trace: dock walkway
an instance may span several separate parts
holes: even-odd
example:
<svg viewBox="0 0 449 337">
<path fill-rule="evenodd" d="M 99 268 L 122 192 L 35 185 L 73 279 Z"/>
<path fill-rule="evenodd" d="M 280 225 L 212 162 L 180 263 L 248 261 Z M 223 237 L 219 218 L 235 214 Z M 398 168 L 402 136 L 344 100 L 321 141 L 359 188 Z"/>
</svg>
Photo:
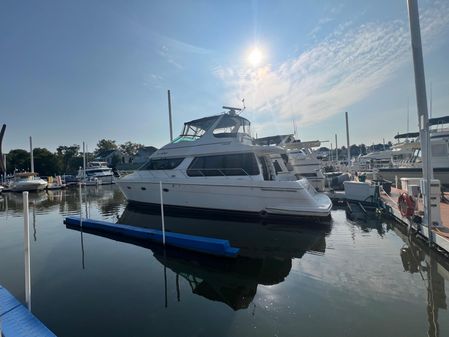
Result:
<svg viewBox="0 0 449 337">
<path fill-rule="evenodd" d="M 389 213 L 401 223 L 411 227 L 412 229 L 416 231 L 428 240 L 429 238 L 429 231 L 427 226 L 414 222 L 412 218 L 402 216 L 397 204 L 398 197 L 405 191 L 397 188 L 392 187 L 390 195 L 386 194 L 385 192 L 381 192 L 380 197 L 385 207 Z M 441 226 L 432 228 L 430 232 L 432 240 L 437 246 L 438 248 L 442 249 L 447 253 L 449 253 L 449 204 L 447 203 L 441 202 L 440 206 L 442 225 Z M 418 210 L 422 212 L 422 203 L 419 203 Z"/>
<path fill-rule="evenodd" d="M 57 337 L 9 292 L 0 285 L 0 323 L 2 336 L 7 337 Z"/>
</svg>

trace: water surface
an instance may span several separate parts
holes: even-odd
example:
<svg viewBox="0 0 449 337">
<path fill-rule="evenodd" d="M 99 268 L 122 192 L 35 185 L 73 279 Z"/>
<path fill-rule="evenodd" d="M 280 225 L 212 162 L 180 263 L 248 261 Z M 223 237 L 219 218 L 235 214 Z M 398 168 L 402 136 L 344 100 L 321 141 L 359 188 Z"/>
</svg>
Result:
<svg viewBox="0 0 449 337">
<path fill-rule="evenodd" d="M 30 195 L 32 290 L 32 312 L 59 336 L 331 336 L 449 336 L 449 315 L 445 290 L 449 287 L 449 267 L 446 259 L 429 250 L 424 243 L 407 234 L 401 227 L 383 219 L 350 222 L 342 210 L 332 211 L 332 224 L 319 226 L 307 223 L 286 224 L 233 221 L 222 216 L 216 219 L 201 219 L 170 215 L 165 220 L 167 230 L 224 238 L 242 250 L 236 259 L 217 258 L 138 242 L 122 242 L 117 239 L 68 229 L 63 223 L 64 216 L 80 213 L 79 194 L 77 188 Z M 24 295 L 22 195 L 8 193 L 0 196 L 0 283 L 23 302 Z M 126 206 L 126 202 L 116 186 L 86 187 L 82 208 L 83 212 L 93 218 L 152 228 L 160 228 L 160 215 Z"/>
</svg>

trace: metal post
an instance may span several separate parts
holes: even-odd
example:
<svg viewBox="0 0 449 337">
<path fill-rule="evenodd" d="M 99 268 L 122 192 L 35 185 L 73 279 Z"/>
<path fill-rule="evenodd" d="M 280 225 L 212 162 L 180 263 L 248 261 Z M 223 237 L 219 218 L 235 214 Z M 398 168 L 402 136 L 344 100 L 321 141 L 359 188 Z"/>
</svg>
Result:
<svg viewBox="0 0 449 337">
<path fill-rule="evenodd" d="M 418 113 L 419 126 L 420 132 L 423 177 L 424 181 L 425 191 L 423 191 L 424 197 L 424 223 L 428 226 L 429 238 L 429 245 L 432 245 L 431 218 L 430 187 L 433 176 L 433 172 L 431 160 L 429 126 L 428 118 L 427 103 L 425 79 L 421 40 L 418 7 L 417 0 L 407 0 L 408 8 L 409 20 L 411 35 L 411 39 L 415 80 L 415 84 Z"/>
<path fill-rule="evenodd" d="M 82 229 L 82 184 L 80 181 L 79 186 L 79 193 L 80 209 L 80 226 Z"/>
<path fill-rule="evenodd" d="M 165 223 L 164 214 L 163 197 L 163 192 L 162 183 L 160 180 L 160 196 L 161 212 L 162 226 L 163 244 L 165 247 Z"/>
<path fill-rule="evenodd" d="M 34 173 L 34 164 L 33 149 L 32 142 L 32 138 L 30 135 L 29 139 L 30 147 L 30 154 L 31 168 L 31 172 Z"/>
<path fill-rule="evenodd" d="M 347 152 L 348 168 L 350 165 L 350 149 L 349 132 L 348 116 L 348 112 L 346 110 L 345 114 L 346 124 L 346 128 L 347 146 Z"/>
<path fill-rule="evenodd" d="M 168 90 L 168 103 L 169 115 L 169 119 L 170 137 L 170 142 L 174 141 L 173 140 L 173 135 L 172 120 L 172 116 L 171 101 L 171 97 L 170 90 Z"/>
<path fill-rule="evenodd" d="M 29 192 L 23 192 L 23 205 L 24 227 L 24 259 L 25 265 L 24 263 L 25 269 L 25 300 L 28 308 L 31 312 L 31 282 L 30 259 L 30 250 L 29 227 L 29 207 L 28 200 Z"/>
<path fill-rule="evenodd" d="M 83 179 L 85 183 L 86 177 L 86 163 L 85 146 L 85 142 L 83 142 Z"/>
<path fill-rule="evenodd" d="M 335 140 L 336 156 L 336 161 L 338 164 L 338 145 L 337 138 L 337 134 L 335 134 Z"/>
</svg>

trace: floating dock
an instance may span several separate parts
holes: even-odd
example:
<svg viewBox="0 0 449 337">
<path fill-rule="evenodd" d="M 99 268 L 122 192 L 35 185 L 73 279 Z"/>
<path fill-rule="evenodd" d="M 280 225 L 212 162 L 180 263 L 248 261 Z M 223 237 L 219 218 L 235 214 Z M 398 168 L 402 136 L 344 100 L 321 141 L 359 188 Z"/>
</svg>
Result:
<svg viewBox="0 0 449 337">
<path fill-rule="evenodd" d="M 406 217 L 402 216 L 397 204 L 398 197 L 405 191 L 392 187 L 390 195 L 384 192 L 379 193 L 384 208 L 388 214 L 394 217 L 398 222 L 411 228 L 424 238 L 424 239 L 429 240 L 429 231 L 428 227 L 414 221 L 413 222 L 413 217 Z M 435 246 L 439 251 L 443 250 L 445 254 L 449 254 L 449 204 L 441 202 L 440 207 L 442 223 L 439 227 L 433 227 L 430 231 L 431 239 Z"/>
<path fill-rule="evenodd" d="M 104 221 L 89 219 L 80 219 L 80 217 L 72 217 L 65 217 L 64 223 L 68 227 L 80 229 L 85 229 L 118 235 L 139 240 L 163 243 L 163 231 L 138 227 L 122 224 L 117 224 Z M 220 239 L 198 236 L 169 232 L 165 232 L 165 244 L 171 246 L 202 253 L 227 257 L 236 257 L 240 248 L 231 247 L 229 241 Z"/>
<path fill-rule="evenodd" d="M 0 285 L 0 319 L 1 335 L 5 337 L 57 337 L 9 292 Z"/>
</svg>

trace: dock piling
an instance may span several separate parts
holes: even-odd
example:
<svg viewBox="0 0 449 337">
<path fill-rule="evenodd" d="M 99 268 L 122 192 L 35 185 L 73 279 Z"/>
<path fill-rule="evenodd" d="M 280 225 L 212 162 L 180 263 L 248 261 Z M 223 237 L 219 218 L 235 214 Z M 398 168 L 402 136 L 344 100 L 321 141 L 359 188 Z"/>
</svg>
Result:
<svg viewBox="0 0 449 337">
<path fill-rule="evenodd" d="M 23 204 L 24 226 L 24 253 L 25 265 L 24 263 L 25 269 L 25 300 L 29 311 L 31 311 L 31 283 L 30 260 L 30 250 L 29 227 L 29 202 L 28 198 L 29 196 L 29 192 L 23 192 Z"/>
</svg>

